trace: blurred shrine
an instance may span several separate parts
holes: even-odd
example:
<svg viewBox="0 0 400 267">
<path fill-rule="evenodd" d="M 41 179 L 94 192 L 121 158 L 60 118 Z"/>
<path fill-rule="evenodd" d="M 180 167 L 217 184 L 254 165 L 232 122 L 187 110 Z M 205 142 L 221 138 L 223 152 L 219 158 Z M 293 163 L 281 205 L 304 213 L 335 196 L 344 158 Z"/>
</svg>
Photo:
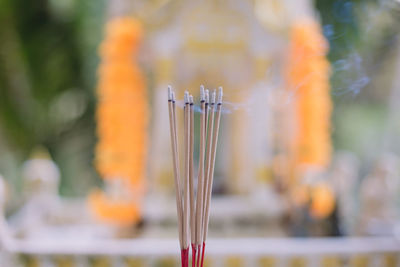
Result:
<svg viewBox="0 0 400 267">
<path fill-rule="evenodd" d="M 143 44 L 144 64 L 154 79 L 152 86 L 152 118 L 149 169 L 149 177 L 152 182 L 151 190 L 163 192 L 172 190 L 170 161 L 168 137 L 163 130 L 167 127 L 165 92 L 166 85 L 170 84 L 182 91 L 186 89 L 195 90 L 202 84 L 211 89 L 220 84 L 224 85 L 227 97 L 226 110 L 227 116 L 223 123 L 221 145 L 218 156 L 217 175 L 217 186 L 220 192 L 239 194 L 247 194 L 252 193 L 281 172 L 277 158 L 281 155 L 286 155 L 286 162 L 290 154 L 299 153 L 294 151 L 311 150 L 300 155 L 293 155 L 298 162 L 325 168 L 329 165 L 330 153 L 329 123 L 331 107 L 329 96 L 329 64 L 325 58 L 328 48 L 317 22 L 314 17 L 312 5 L 310 1 L 296 1 L 296 9 L 292 2 L 272 1 L 268 4 L 264 1 L 249 2 L 233 1 L 209 1 L 199 4 L 191 0 L 185 4 L 169 3 L 157 12 L 170 17 L 164 19 L 162 24 L 153 25 L 153 17 L 145 16 L 144 27 L 146 31 L 146 39 Z M 274 15 L 275 21 L 263 14 L 259 9 L 276 11 Z M 316 144 L 296 144 L 317 136 Z M 313 117 L 306 112 L 311 109 L 319 109 L 318 115 Z M 308 37 L 316 43 L 315 47 L 307 47 Z M 298 62 L 311 60 L 310 66 L 303 66 Z M 293 72 L 301 66 L 302 72 Z M 314 98 L 314 91 L 321 94 Z M 314 71 L 322 66 L 315 75 Z M 158 17 L 158 13 L 154 12 L 154 17 Z M 278 19 L 286 23 L 277 23 Z M 322 147 L 317 152 L 316 147 Z M 318 104 L 321 99 L 324 103 Z"/>
<path fill-rule="evenodd" d="M 319 180 L 329 166 L 331 154 L 330 127 L 331 102 L 329 95 L 330 66 L 326 58 L 328 46 L 314 13 L 311 1 L 258 1 L 252 2 L 232 1 L 207 1 L 203 3 L 174 1 L 139 3 L 116 1 L 110 7 L 110 19 L 108 31 L 119 24 L 121 43 L 130 41 L 129 25 L 142 25 L 141 38 L 134 40 L 135 54 L 131 67 L 137 69 L 138 62 L 149 79 L 149 94 L 143 94 L 143 85 L 124 83 L 110 83 L 109 96 L 104 95 L 104 80 L 115 74 L 115 80 L 130 80 L 122 77 L 122 73 L 112 72 L 112 60 L 105 56 L 102 48 L 102 63 L 100 71 L 98 120 L 99 128 L 99 143 L 97 153 L 97 167 L 106 181 L 106 194 L 114 196 L 109 200 L 115 204 L 115 196 L 120 196 L 118 201 L 131 203 L 135 207 L 142 197 L 137 197 L 138 192 L 143 192 L 144 183 L 148 195 L 169 197 L 173 190 L 169 137 L 164 130 L 168 128 L 167 108 L 165 99 L 166 87 L 170 84 L 182 92 L 186 89 L 195 90 L 201 83 L 211 90 L 219 84 L 224 85 L 227 102 L 221 133 L 221 143 L 218 153 L 215 186 L 217 194 L 246 196 L 263 195 L 267 198 L 275 198 L 281 210 L 287 205 L 307 205 L 311 191 L 323 190 L 322 199 L 315 197 L 312 213 L 324 218 L 333 211 L 335 203 L 332 187 L 325 181 Z M 128 109 L 110 113 L 110 117 L 103 116 L 107 100 L 122 90 L 128 90 L 125 94 L 130 97 L 138 93 L 141 99 L 150 103 L 150 117 L 144 114 L 144 118 L 149 120 L 149 128 L 146 121 L 138 127 L 128 129 L 122 118 Z M 113 172 L 103 173 L 104 166 L 112 162 L 132 158 L 131 165 L 141 164 L 128 154 L 147 155 L 148 172 L 141 171 L 123 175 L 123 170 L 116 163 Z M 137 136 L 147 129 L 151 142 L 139 142 L 129 150 L 123 145 L 128 136 Z M 108 141 L 109 151 L 105 151 L 106 138 L 122 139 L 120 152 Z M 135 197 L 127 196 L 126 191 L 133 178 L 136 182 L 132 193 Z M 123 19 L 120 14 L 126 14 L 126 10 L 133 10 L 133 19 Z M 115 122 L 117 127 L 105 126 L 105 120 Z M 306 176 L 318 176 L 312 181 L 304 181 Z M 308 195 L 302 199 L 299 195 L 299 190 Z M 100 208 L 95 204 L 94 209 L 99 212 Z M 131 125 L 138 123 L 134 118 Z M 323 187 L 313 189 L 317 184 Z M 115 51 L 120 48 L 115 43 Z M 106 42 L 101 47 L 108 47 Z M 125 131 L 119 133 L 116 129 Z"/>
<path fill-rule="evenodd" d="M 397 174 L 392 164 L 379 163 L 376 171 L 359 184 L 359 165 L 357 159 L 349 153 L 333 154 L 331 140 L 331 116 L 333 105 L 330 96 L 330 79 L 331 70 L 327 55 L 329 48 L 311 1 L 269 1 L 210 0 L 200 3 L 193 1 L 110 1 L 108 21 L 105 26 L 103 42 L 99 46 L 100 64 L 98 68 L 97 103 L 96 117 L 98 142 L 95 153 L 95 166 L 104 183 L 103 188 L 89 192 L 87 217 L 98 223 L 116 225 L 118 229 L 129 229 L 129 234 L 139 224 L 149 226 L 144 236 L 153 236 L 166 227 L 174 228 L 173 187 L 166 95 L 166 88 L 171 83 L 178 91 L 178 98 L 186 88 L 195 94 L 201 83 L 211 90 L 223 84 L 226 100 L 216 167 L 215 192 L 215 209 L 212 213 L 211 231 L 219 232 L 219 227 L 229 220 L 233 222 L 233 228 L 221 236 L 232 234 L 243 220 L 247 223 L 247 230 L 241 226 L 243 236 L 264 235 L 288 235 L 301 236 L 373 233 L 377 225 L 392 225 L 397 215 L 387 202 L 396 203 L 393 191 L 383 200 L 377 199 L 370 189 L 379 185 L 382 192 L 390 192 L 385 176 Z M 362 208 L 373 203 L 377 207 L 373 212 Z M 376 212 L 382 206 L 388 207 L 388 211 Z M 353 228 L 362 219 L 362 229 Z"/>
<path fill-rule="evenodd" d="M 221 84 L 224 88 L 224 107 L 217 155 L 210 225 L 210 235 L 221 249 L 206 260 L 215 266 L 274 266 L 283 262 L 292 266 L 307 266 L 321 260 L 320 266 L 365 266 L 379 261 L 398 264 L 399 200 L 400 178 L 399 157 L 386 151 L 374 151 L 370 161 L 364 167 L 355 153 L 334 149 L 332 138 L 333 127 L 332 116 L 335 107 L 331 97 L 331 81 L 332 67 L 328 59 L 329 41 L 324 37 L 322 24 L 311 0 L 206 0 L 202 1 L 164 0 L 109 0 L 102 41 L 98 48 L 99 64 L 97 68 L 96 107 L 96 146 L 92 163 L 102 181 L 83 197 L 66 197 L 59 194 L 63 176 L 47 150 L 38 148 L 22 167 L 23 195 L 15 207 L 7 208 L 7 199 L 13 191 L 0 175 L 0 240 L 7 262 L 21 261 L 26 266 L 50 266 L 49 261 L 64 266 L 112 266 L 111 262 L 135 266 L 174 266 L 176 259 L 173 251 L 177 228 L 167 102 L 167 86 L 172 85 L 177 91 L 178 100 L 182 98 L 184 90 L 189 90 L 198 100 L 198 89 L 201 84 L 211 91 Z M 322 237 L 326 238 L 294 239 L 285 237 Z M 234 250 L 243 251 L 232 257 L 231 244 Z M 260 250 L 256 258 L 252 249 L 258 246 Z M 154 253 L 154 243 L 161 250 Z M 248 247 L 242 245 L 247 239 Z"/>
</svg>

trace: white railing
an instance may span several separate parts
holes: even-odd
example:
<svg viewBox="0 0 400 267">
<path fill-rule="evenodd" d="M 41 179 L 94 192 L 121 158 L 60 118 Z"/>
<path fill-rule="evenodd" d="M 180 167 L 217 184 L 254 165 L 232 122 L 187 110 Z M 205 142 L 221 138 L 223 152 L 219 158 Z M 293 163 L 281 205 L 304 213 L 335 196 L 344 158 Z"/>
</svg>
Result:
<svg viewBox="0 0 400 267">
<path fill-rule="evenodd" d="M 391 267 L 400 266 L 400 241 L 394 237 L 362 237 L 358 238 L 247 238 L 231 239 L 210 239 L 207 243 L 207 252 L 206 267 L 214 266 L 235 267 L 257 267 L 268 266 L 281 267 L 285 266 L 302 267 L 315 267 L 320 266 L 327 267 L 344 266 L 365 267 L 386 266 Z M 179 245 L 177 239 L 109 239 L 91 238 L 77 233 L 76 239 L 57 237 L 59 238 L 41 238 L 31 237 L 27 239 L 17 238 L 13 235 L 5 218 L 0 199 L 0 267 L 15 267 L 24 266 L 47 267 L 63 266 L 68 267 L 104 266 L 111 267 L 179 266 Z"/>
<path fill-rule="evenodd" d="M 273 238 L 269 239 L 265 238 L 237 239 L 210 239 L 207 243 L 207 255 L 212 256 L 238 255 L 259 256 L 292 256 L 323 255 L 348 255 L 378 253 L 393 253 L 400 252 L 400 242 L 393 238 L 380 238 L 367 237 L 363 238 Z M 169 239 L 126 239 L 106 240 L 102 239 L 82 240 L 57 240 L 34 239 L 30 240 L 13 240 L 8 242 L 9 247 L 4 249 L 10 253 L 47 255 L 107 255 L 130 256 L 137 256 L 141 257 L 154 256 L 166 257 L 167 256 L 176 256 L 179 251 L 179 244 L 177 240 Z"/>
</svg>

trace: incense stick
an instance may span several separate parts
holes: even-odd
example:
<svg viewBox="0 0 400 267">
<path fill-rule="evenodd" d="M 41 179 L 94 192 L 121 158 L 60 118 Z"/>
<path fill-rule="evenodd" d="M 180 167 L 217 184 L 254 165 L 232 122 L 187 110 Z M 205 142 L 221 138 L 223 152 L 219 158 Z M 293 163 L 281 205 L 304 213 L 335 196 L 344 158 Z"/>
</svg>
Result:
<svg viewBox="0 0 400 267">
<path fill-rule="evenodd" d="M 203 172 L 203 181 L 199 182 L 198 189 L 198 194 L 201 194 L 201 197 L 196 200 L 201 201 L 201 205 L 198 206 L 201 208 L 201 215 L 199 231 L 200 238 L 197 241 L 197 253 L 198 251 L 197 260 L 197 266 L 199 266 L 202 252 L 201 248 L 201 244 L 203 243 L 204 219 L 205 212 L 204 212 L 206 196 L 206 185 L 209 168 L 209 156 L 210 156 L 208 147 L 211 139 L 208 133 L 210 129 L 209 118 L 209 109 L 210 99 L 209 90 L 205 90 L 205 96 L 204 129 L 205 130 L 201 132 L 204 134 L 204 141 L 205 141 L 203 145 L 205 153 L 204 158 L 202 158 L 203 162 L 204 171 Z"/>
<path fill-rule="evenodd" d="M 219 131 L 221 115 L 223 94 L 222 87 L 219 88 L 217 107 L 216 110 L 215 126 L 214 127 L 212 145 L 212 154 L 210 170 L 210 180 L 208 184 L 207 193 L 207 201 L 205 217 L 206 221 L 205 226 L 204 236 L 204 240 L 206 240 L 208 230 L 208 226 L 210 211 L 210 207 L 212 191 L 212 187 L 214 175 L 215 164 L 216 156 L 216 152 L 218 140 Z"/>
<path fill-rule="evenodd" d="M 189 156 L 190 154 L 189 162 L 190 160 L 189 171 L 189 181 L 190 203 L 190 220 L 191 236 L 192 258 L 192 267 L 196 266 L 195 265 L 196 254 L 195 235 L 195 210 L 194 187 L 194 164 L 193 160 L 194 146 L 194 104 L 193 97 L 191 94 L 189 99 L 190 105 L 190 151 Z"/>
<path fill-rule="evenodd" d="M 194 108 L 193 97 L 186 90 L 184 96 L 184 106 L 183 110 L 184 116 L 184 150 L 183 187 L 181 187 L 178 146 L 178 140 L 176 116 L 175 94 L 171 87 L 168 87 L 168 102 L 170 125 L 171 143 L 173 158 L 173 166 L 176 197 L 177 214 L 182 267 L 188 267 L 189 261 L 189 248 L 190 242 L 192 247 L 192 266 L 203 266 L 204 261 L 205 243 L 208 231 L 208 227 L 215 163 L 218 134 L 220 122 L 222 101 L 222 88 L 219 88 L 218 101 L 216 104 L 216 91 L 212 93 L 210 102 L 210 93 L 201 86 L 200 89 L 200 141 L 199 166 L 197 186 L 197 195 L 195 198 L 194 165 L 193 155 L 194 151 Z"/>
<path fill-rule="evenodd" d="M 171 144 L 173 159 L 174 185 L 175 183 L 176 199 L 177 212 L 178 222 L 178 228 L 179 238 L 181 249 L 183 249 L 182 236 L 182 203 L 180 187 L 179 161 L 179 158 L 177 146 L 177 137 L 176 124 L 175 101 L 175 96 L 173 90 L 169 85 L 168 90 L 168 100 L 169 112 L 170 126 Z"/>
<path fill-rule="evenodd" d="M 212 140 L 210 166 L 209 175 L 207 183 L 207 191 L 206 202 L 204 223 L 203 242 L 202 255 L 201 266 L 203 266 L 205 249 L 205 244 L 208 232 L 208 227 L 210 212 L 210 208 L 212 192 L 212 188 L 214 176 L 216 153 L 218 138 L 220 123 L 222 104 L 223 92 L 222 87 L 219 87 L 217 107 L 216 110 L 216 115 L 215 124 L 212 131 L 213 131 Z M 214 117 L 215 103 L 213 106 L 212 120 Z M 215 102 L 215 91 L 213 96 L 214 104 Z"/>
<path fill-rule="evenodd" d="M 205 142 L 206 128 L 206 101 L 204 88 L 202 85 L 200 88 L 200 100 L 201 100 L 200 104 L 201 108 L 200 121 L 200 150 L 199 161 L 198 182 L 197 189 L 196 212 L 196 220 L 195 231 L 196 229 L 195 243 L 197 247 L 198 255 L 200 255 L 200 248 L 202 235 L 202 231 L 203 199 L 202 201 L 203 193 L 204 171 Z"/>
<path fill-rule="evenodd" d="M 210 107 L 207 131 L 207 145 L 206 166 L 205 177 L 203 193 L 203 234 L 202 239 L 203 243 L 201 261 L 201 266 L 203 266 L 205 249 L 205 239 L 206 231 L 205 233 L 206 225 L 208 222 L 206 218 L 208 208 L 210 204 L 208 201 L 208 192 L 212 184 L 210 183 L 211 175 L 211 169 L 212 151 L 214 122 L 216 93 L 214 91 L 211 96 Z"/>
<path fill-rule="evenodd" d="M 184 95 L 184 103 L 185 101 L 184 110 L 184 142 L 185 162 L 184 173 L 185 171 L 184 178 L 184 203 L 183 210 L 184 208 L 183 217 L 183 245 L 186 250 L 188 248 L 189 236 L 189 220 L 190 196 L 189 187 L 190 165 L 190 118 L 189 93 L 186 91 Z"/>
<path fill-rule="evenodd" d="M 212 148 L 212 141 L 214 124 L 215 98 L 216 93 L 214 91 L 211 96 L 210 106 L 209 113 L 207 132 L 207 138 L 206 151 L 207 151 L 205 163 L 206 163 L 205 172 L 205 179 L 203 185 L 204 186 L 203 193 L 203 230 L 205 227 L 206 221 L 205 219 L 207 203 L 207 196 L 208 186 L 210 178 L 210 172 Z M 203 241 L 204 239 L 204 232 L 203 234 Z"/>
</svg>

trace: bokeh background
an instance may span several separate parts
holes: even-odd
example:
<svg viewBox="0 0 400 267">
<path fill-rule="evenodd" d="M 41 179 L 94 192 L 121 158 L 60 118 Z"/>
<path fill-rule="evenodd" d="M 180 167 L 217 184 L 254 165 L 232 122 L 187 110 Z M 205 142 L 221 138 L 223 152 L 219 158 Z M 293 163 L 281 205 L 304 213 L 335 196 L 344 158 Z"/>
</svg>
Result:
<svg viewBox="0 0 400 267">
<path fill-rule="evenodd" d="M 217 238 L 252 237 L 397 237 L 400 216 L 400 123 L 400 2 L 396 0 L 304 0 L 300 1 L 252 0 L 208 0 L 203 2 L 175 0 L 39 0 L 35 1 L 0 0 L 0 173 L 2 177 L 2 210 L 11 237 L 41 242 L 42 238 L 74 238 L 81 235 L 87 238 L 177 238 L 166 98 L 166 86 L 172 84 L 181 100 L 183 90 L 188 89 L 197 97 L 200 83 L 211 89 L 224 86 L 224 112 L 218 153 L 210 236 Z M 31 263 L 24 256 L 22 262 Z"/>
</svg>

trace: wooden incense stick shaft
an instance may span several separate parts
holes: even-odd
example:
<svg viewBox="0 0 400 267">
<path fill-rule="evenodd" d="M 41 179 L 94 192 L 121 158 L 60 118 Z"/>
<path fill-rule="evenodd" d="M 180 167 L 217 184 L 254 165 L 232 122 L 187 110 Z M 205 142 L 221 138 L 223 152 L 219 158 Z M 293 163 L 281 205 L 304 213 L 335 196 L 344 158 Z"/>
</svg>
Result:
<svg viewBox="0 0 400 267">
<path fill-rule="evenodd" d="M 202 190 L 202 194 L 203 194 L 201 198 L 202 202 L 202 206 L 201 204 L 202 209 L 200 233 L 200 240 L 197 241 L 201 244 L 203 241 L 204 222 L 206 195 L 206 185 L 209 168 L 209 157 L 208 148 L 210 140 L 209 139 L 209 133 L 208 135 L 209 127 L 209 116 L 210 112 L 209 107 L 209 92 L 210 91 L 206 90 L 206 94 L 205 113 L 205 130 L 204 134 L 205 138 L 205 144 L 204 142 L 205 148 L 204 169 L 203 177 Z"/>
<path fill-rule="evenodd" d="M 215 104 L 211 104 L 210 113 L 208 122 L 207 137 L 207 153 L 206 158 L 205 177 L 203 193 L 203 222 L 202 220 L 203 226 L 203 234 L 202 241 L 204 241 L 204 231 L 205 227 L 208 222 L 206 219 L 206 213 L 207 209 L 210 204 L 208 201 L 208 191 L 211 189 L 212 185 L 210 182 L 212 173 L 211 174 L 212 154 L 212 147 L 214 140 L 213 141 L 214 129 L 215 106 Z"/>
<path fill-rule="evenodd" d="M 206 154 L 204 178 L 203 189 L 203 212 L 202 225 L 203 233 L 205 228 L 205 224 L 209 222 L 206 221 L 206 209 L 208 204 L 207 199 L 208 184 L 209 184 L 211 172 L 210 171 L 212 155 L 212 141 L 214 125 L 214 117 L 215 109 L 214 104 L 210 104 L 211 107 L 208 113 L 208 118 L 207 137 Z M 202 238 L 201 242 L 205 241 L 204 240 L 203 238 L 204 234 L 204 232 Z"/>
<path fill-rule="evenodd" d="M 203 241 L 205 241 L 207 236 L 208 231 L 208 227 L 210 212 L 210 206 L 212 191 L 212 186 L 213 182 L 215 165 L 216 153 L 218 138 L 220 123 L 222 104 L 218 102 L 217 107 L 216 115 L 212 144 L 212 156 L 210 170 L 210 179 L 208 184 L 207 193 L 207 202 L 205 214 L 205 225 L 203 235 Z"/>
<path fill-rule="evenodd" d="M 183 217 L 183 245 L 186 250 L 189 245 L 189 218 L 190 213 L 189 208 L 190 208 L 189 193 L 189 182 L 190 160 L 190 150 L 189 152 L 190 146 L 190 108 L 188 100 L 184 107 L 184 152 L 185 162 L 184 173 L 185 171 L 184 178 L 184 184 Z"/>
<path fill-rule="evenodd" d="M 203 199 L 202 201 L 203 193 L 204 171 L 205 142 L 206 120 L 206 114 L 207 110 L 205 108 L 205 101 L 201 101 L 200 127 L 200 151 L 199 162 L 198 183 L 197 187 L 198 189 L 197 193 L 196 208 L 196 235 L 195 242 L 197 245 L 201 244 L 202 234 L 202 219 L 203 211 L 202 213 L 203 207 Z"/>
<path fill-rule="evenodd" d="M 193 157 L 194 151 L 194 107 L 192 99 L 191 98 L 190 109 L 190 133 L 189 160 L 189 182 L 190 204 L 190 220 L 191 236 L 191 240 L 192 246 L 195 242 L 195 211 L 194 190 L 194 161 Z"/>
<path fill-rule="evenodd" d="M 180 187 L 179 163 L 179 159 L 177 145 L 176 122 L 175 105 L 174 101 L 168 101 L 169 111 L 170 127 L 171 137 L 171 141 L 173 160 L 173 164 L 174 180 L 176 195 L 176 202 L 177 210 L 178 224 L 179 240 L 182 249 L 182 227 L 181 223 L 182 219 L 182 203 Z"/>
</svg>

